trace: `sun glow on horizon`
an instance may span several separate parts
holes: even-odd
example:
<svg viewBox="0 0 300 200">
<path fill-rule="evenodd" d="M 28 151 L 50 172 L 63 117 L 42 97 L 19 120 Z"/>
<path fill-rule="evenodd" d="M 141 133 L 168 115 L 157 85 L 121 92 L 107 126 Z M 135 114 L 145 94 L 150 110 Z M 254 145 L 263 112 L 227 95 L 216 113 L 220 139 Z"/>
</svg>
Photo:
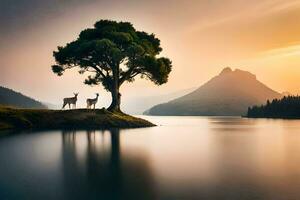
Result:
<svg viewBox="0 0 300 200">
<path fill-rule="evenodd" d="M 28 0 L 28 4 L 34 7 L 24 8 L 17 4 L 15 14 L 20 20 L 16 20 L 8 15 L 3 26 L 8 28 L 0 31 L 2 35 L 0 43 L 0 63 L 1 69 L 0 84 L 22 92 L 36 98 L 56 103 L 60 102 L 61 98 L 75 91 L 81 91 L 79 95 L 86 96 L 96 92 L 105 93 L 101 88 L 91 88 L 82 84 L 84 77 L 75 72 L 62 77 L 56 77 L 51 71 L 50 67 L 53 62 L 52 52 L 58 46 L 76 39 L 81 30 L 90 27 L 99 19 L 108 19 L 131 22 L 136 29 L 155 34 L 161 41 L 164 56 L 168 57 L 173 61 L 173 67 L 168 84 L 158 87 L 149 82 L 140 80 L 126 85 L 122 90 L 126 99 L 138 94 L 151 96 L 159 94 L 167 94 L 191 87 L 198 87 L 217 74 L 226 66 L 243 69 L 257 75 L 261 81 L 276 91 L 288 91 L 295 94 L 300 93 L 300 85 L 297 81 L 300 77 L 300 29 L 298 25 L 300 20 L 300 0 L 255 0 L 251 1 L 237 0 L 231 0 L 224 2 L 205 1 L 205 0 L 187 2 L 168 0 L 162 2 L 154 1 L 144 1 L 118 2 L 114 0 L 107 2 L 97 0 L 86 2 L 68 3 L 55 5 L 46 1 L 37 5 L 29 3 L 33 0 Z M 74 10 L 80 10 L 80 14 L 75 14 Z M 3 4 L 9 7 L 12 3 Z"/>
</svg>

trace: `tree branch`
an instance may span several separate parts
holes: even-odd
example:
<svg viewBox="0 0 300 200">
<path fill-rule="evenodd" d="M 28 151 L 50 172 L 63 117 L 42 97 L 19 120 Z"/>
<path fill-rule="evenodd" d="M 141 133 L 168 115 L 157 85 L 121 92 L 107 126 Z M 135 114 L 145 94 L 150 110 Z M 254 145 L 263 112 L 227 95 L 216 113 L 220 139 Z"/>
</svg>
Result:
<svg viewBox="0 0 300 200">
<path fill-rule="evenodd" d="M 139 74 L 141 73 L 137 72 L 133 74 L 128 78 L 133 78 Z"/>
<path fill-rule="evenodd" d="M 107 78 L 107 77 L 101 70 L 100 68 L 99 70 L 99 68 L 95 66 L 90 66 L 97 71 L 103 78 Z"/>
<path fill-rule="evenodd" d="M 137 67 L 132 67 L 130 68 L 125 72 L 124 73 L 120 79 L 119 80 L 120 85 L 126 81 L 126 79 L 130 78 L 131 74 L 136 68 Z"/>
</svg>

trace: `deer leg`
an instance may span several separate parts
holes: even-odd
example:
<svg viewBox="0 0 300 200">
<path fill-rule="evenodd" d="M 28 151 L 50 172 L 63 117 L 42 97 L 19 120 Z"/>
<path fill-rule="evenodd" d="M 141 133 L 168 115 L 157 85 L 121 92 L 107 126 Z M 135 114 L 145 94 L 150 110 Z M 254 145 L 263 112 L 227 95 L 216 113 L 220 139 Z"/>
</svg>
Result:
<svg viewBox="0 0 300 200">
<path fill-rule="evenodd" d="M 68 103 L 69 109 L 71 109 L 70 104 L 71 103 Z"/>
<path fill-rule="evenodd" d="M 94 105 L 94 110 L 95 108 L 95 103 Z"/>
<path fill-rule="evenodd" d="M 62 108 L 63 110 L 65 108 L 66 104 L 64 101 Z"/>
</svg>

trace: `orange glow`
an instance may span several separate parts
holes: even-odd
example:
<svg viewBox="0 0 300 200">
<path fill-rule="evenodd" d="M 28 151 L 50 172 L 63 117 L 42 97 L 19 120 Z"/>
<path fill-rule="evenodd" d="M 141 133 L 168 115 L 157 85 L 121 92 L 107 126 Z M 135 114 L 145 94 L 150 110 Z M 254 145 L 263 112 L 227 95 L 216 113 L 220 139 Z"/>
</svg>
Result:
<svg viewBox="0 0 300 200">
<path fill-rule="evenodd" d="M 89 87 L 82 84 L 84 77 L 75 72 L 68 72 L 62 77 L 56 77 L 51 71 L 50 67 L 53 63 L 52 52 L 58 46 L 75 39 L 82 29 L 92 26 L 95 21 L 105 18 L 132 22 L 137 29 L 155 33 L 161 40 L 164 54 L 172 60 L 174 66 L 169 82 L 165 85 L 158 87 L 147 81 L 141 80 L 125 85 L 122 89 L 123 97 L 127 98 L 138 93 L 147 96 L 174 92 L 185 88 L 198 87 L 221 71 L 225 66 L 229 66 L 249 71 L 257 75 L 258 79 L 279 92 L 288 91 L 294 94 L 300 93 L 300 32 L 300 0 L 255 0 L 251 1 L 233 0 L 218 2 L 202 0 L 198 1 L 182 1 L 168 0 L 166 1 L 145 1 L 115 2 L 89 1 L 76 7 L 65 7 L 59 16 L 49 16 L 43 21 L 21 30 L 17 29 L 8 34 L 7 39 L 0 41 L 0 64 L 1 68 L 0 79 L 0 85 L 7 86 L 41 100 L 56 103 L 60 103 L 61 98 L 69 94 L 79 91 L 79 96 L 88 96 L 96 91 L 102 95 L 101 107 L 109 104 L 109 94 L 105 93 L 103 89 Z"/>
</svg>

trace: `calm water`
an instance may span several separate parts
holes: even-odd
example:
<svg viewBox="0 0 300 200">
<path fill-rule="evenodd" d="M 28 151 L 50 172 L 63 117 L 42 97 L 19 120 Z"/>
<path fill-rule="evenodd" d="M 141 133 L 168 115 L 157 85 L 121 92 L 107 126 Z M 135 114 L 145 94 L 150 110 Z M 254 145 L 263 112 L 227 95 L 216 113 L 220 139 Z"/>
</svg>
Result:
<svg viewBox="0 0 300 200">
<path fill-rule="evenodd" d="M 49 131 L 29 133 L 0 137 L 0 199 L 139 199 L 144 200 L 151 199 L 217 199 L 240 200 L 246 199 L 294 200 L 300 199 L 300 121 L 294 120 L 252 120 L 239 118 L 175 117 L 148 117 L 144 117 L 161 126 L 152 128 L 102 131 Z"/>
</svg>

